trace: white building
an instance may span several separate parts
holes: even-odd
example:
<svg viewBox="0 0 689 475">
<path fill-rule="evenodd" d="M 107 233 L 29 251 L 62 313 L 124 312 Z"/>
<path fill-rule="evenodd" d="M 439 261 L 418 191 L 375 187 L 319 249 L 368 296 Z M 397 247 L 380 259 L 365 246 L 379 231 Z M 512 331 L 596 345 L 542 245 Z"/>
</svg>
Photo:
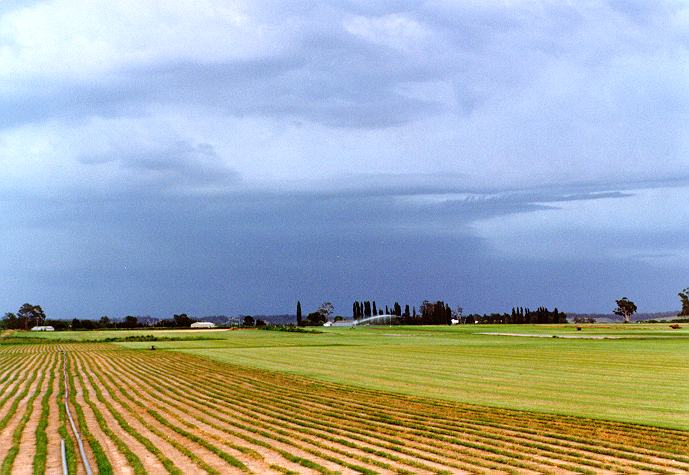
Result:
<svg viewBox="0 0 689 475">
<path fill-rule="evenodd" d="M 211 322 L 195 322 L 191 324 L 191 328 L 215 328 L 215 324 Z"/>
<path fill-rule="evenodd" d="M 31 331 L 54 331 L 54 327 L 52 326 L 35 326 L 31 328 Z"/>
</svg>

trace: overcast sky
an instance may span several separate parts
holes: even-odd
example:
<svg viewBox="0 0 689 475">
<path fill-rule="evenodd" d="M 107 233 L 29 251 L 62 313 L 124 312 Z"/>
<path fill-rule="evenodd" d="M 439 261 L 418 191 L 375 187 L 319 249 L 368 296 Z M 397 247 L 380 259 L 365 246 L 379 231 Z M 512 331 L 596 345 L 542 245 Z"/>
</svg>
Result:
<svg viewBox="0 0 689 475">
<path fill-rule="evenodd" d="M 555 305 L 567 311 L 611 311 L 616 297 L 629 296 L 643 312 L 679 308 L 677 292 L 689 284 L 689 3 L 680 1 L 387 1 L 76 0 L 0 1 L 0 215 L 2 219 L 0 311 L 15 311 L 24 301 L 42 305 L 50 317 L 191 314 L 292 313 L 298 298 L 307 310 L 331 299 L 338 313 L 349 314 L 353 298 L 417 304 L 424 299 L 442 299 L 471 311 L 505 311 L 514 306 Z"/>
</svg>

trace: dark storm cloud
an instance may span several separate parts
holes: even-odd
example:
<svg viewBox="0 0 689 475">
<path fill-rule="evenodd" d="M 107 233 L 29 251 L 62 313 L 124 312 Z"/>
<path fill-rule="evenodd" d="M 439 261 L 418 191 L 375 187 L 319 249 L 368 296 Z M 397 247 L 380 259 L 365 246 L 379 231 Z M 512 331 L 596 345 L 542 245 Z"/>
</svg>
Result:
<svg viewBox="0 0 689 475">
<path fill-rule="evenodd" d="M 51 311 L 61 316 L 88 315 L 96 311 L 113 315 L 156 312 L 162 315 L 183 310 L 199 314 L 222 312 L 277 312 L 291 308 L 294 298 L 301 298 L 305 304 L 315 306 L 319 299 L 332 299 L 343 312 L 351 299 L 372 294 L 385 301 L 406 298 L 413 304 L 427 297 L 451 295 L 471 308 L 488 308 L 482 301 L 490 292 L 481 288 L 492 273 L 486 266 L 508 268 L 507 262 L 496 262 L 484 240 L 474 237 L 469 226 L 477 220 L 545 209 L 551 205 L 531 202 L 524 194 L 514 193 L 437 200 L 435 195 L 410 194 L 411 201 L 400 200 L 400 196 L 345 193 L 326 196 L 307 193 L 276 193 L 239 192 L 216 196 L 161 196 L 154 194 L 124 194 L 116 196 L 85 196 L 41 202 L 40 210 L 28 200 L 5 202 L 23 221 L 9 220 L 8 228 L 31 231 L 12 252 L 0 253 L 5 272 L 14 267 L 34 270 L 8 283 L 9 289 L 41 301 L 53 302 Z M 538 201 L 562 202 L 565 198 L 557 193 L 538 193 Z M 489 305 L 500 306 L 508 296 Z M 524 294 L 527 300 L 539 294 Z"/>
</svg>

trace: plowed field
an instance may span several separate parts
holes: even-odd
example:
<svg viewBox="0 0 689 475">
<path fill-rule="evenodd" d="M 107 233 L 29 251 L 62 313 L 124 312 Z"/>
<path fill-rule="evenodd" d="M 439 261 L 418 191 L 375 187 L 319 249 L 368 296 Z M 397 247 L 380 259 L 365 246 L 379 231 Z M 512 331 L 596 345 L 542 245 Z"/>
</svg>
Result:
<svg viewBox="0 0 689 475">
<path fill-rule="evenodd" d="M 645 473 L 689 473 L 689 432 L 646 426 L 483 407 L 361 389 L 296 376 L 234 366 L 175 352 L 131 350 L 108 344 L 45 344 L 0 346 L 0 457 L 3 473 L 62 473 L 61 438 L 66 440 L 66 463 L 71 473 L 85 473 L 74 434 L 67 419 L 64 403 L 65 390 L 69 388 L 68 405 L 84 444 L 84 455 L 95 473 L 433 473 L 585 473 L 622 472 Z"/>
</svg>

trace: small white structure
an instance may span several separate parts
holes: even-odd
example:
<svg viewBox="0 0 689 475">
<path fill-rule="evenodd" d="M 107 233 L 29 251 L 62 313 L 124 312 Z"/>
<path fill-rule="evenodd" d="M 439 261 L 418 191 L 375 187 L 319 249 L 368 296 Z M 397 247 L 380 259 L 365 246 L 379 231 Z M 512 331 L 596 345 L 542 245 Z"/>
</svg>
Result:
<svg viewBox="0 0 689 475">
<path fill-rule="evenodd" d="M 195 322 L 191 324 L 191 328 L 196 328 L 194 329 L 203 328 L 215 328 L 216 326 L 214 323 L 210 322 Z"/>
<path fill-rule="evenodd" d="M 333 322 L 327 321 L 322 325 L 325 327 L 329 327 L 333 325 Z"/>
<path fill-rule="evenodd" d="M 458 324 L 461 322 L 457 319 L 451 319 L 451 324 L 454 325 Z"/>
<path fill-rule="evenodd" d="M 55 330 L 53 326 L 35 326 L 31 328 L 31 331 L 53 331 Z"/>
</svg>

